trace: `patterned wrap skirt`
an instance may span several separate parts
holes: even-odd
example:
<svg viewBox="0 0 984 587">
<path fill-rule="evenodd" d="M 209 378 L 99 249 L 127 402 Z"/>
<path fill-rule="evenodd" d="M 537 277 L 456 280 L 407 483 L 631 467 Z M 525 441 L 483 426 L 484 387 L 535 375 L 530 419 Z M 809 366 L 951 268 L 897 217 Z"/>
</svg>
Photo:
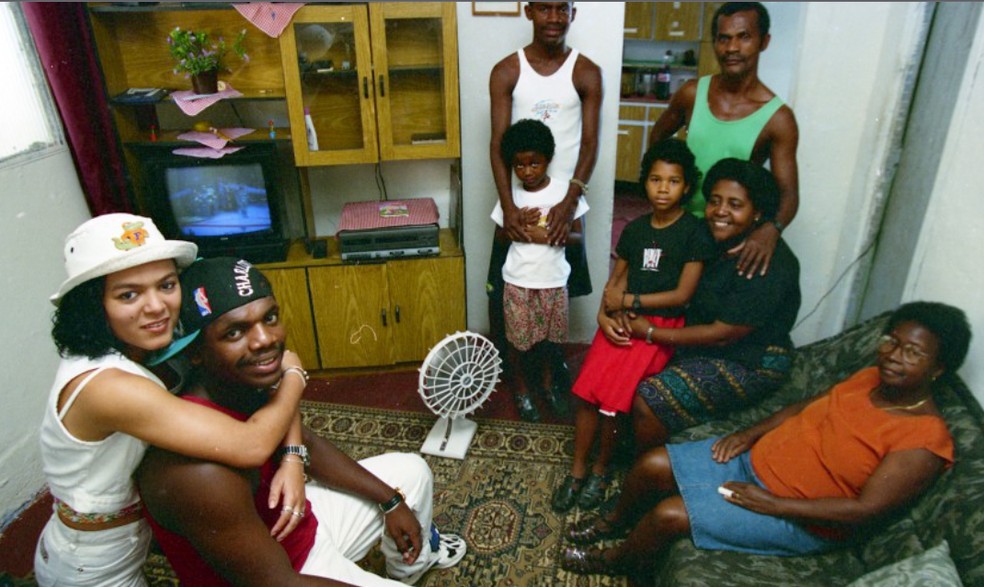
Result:
<svg viewBox="0 0 984 587">
<path fill-rule="evenodd" d="M 642 380 L 636 391 L 671 434 L 724 416 L 733 411 L 754 405 L 780 387 L 787 378 L 792 365 L 792 350 L 782 347 L 768 346 L 755 370 L 733 360 L 698 356 L 676 357 L 662 372 Z"/>
<path fill-rule="evenodd" d="M 503 309 L 505 321 L 505 332 L 508 342 L 521 352 L 525 352 L 541 341 L 548 340 L 555 343 L 563 343 L 567 341 L 568 327 L 568 297 L 566 287 L 543 289 L 529 289 L 506 283 L 504 287 Z"/>
</svg>

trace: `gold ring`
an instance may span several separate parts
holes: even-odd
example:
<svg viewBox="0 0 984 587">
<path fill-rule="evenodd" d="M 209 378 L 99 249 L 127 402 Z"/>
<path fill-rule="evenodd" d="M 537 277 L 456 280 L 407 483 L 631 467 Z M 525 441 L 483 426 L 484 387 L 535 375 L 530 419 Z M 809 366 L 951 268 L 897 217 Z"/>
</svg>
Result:
<svg viewBox="0 0 984 587">
<path fill-rule="evenodd" d="M 304 516 L 305 515 L 303 511 L 293 511 L 291 515 L 298 518 L 303 518 Z"/>
</svg>

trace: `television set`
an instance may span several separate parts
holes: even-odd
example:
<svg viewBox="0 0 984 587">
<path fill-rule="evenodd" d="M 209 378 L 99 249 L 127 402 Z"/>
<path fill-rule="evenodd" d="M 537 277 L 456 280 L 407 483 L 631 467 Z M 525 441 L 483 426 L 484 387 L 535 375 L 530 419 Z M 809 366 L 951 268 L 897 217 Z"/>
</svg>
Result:
<svg viewBox="0 0 984 587">
<path fill-rule="evenodd" d="M 173 154 L 172 148 L 147 148 L 141 155 L 142 186 L 141 207 L 167 237 L 195 242 L 199 247 L 200 255 L 206 257 L 225 255 L 239 256 L 255 264 L 284 261 L 290 241 L 283 221 L 285 213 L 285 195 L 281 188 L 279 156 L 274 145 L 253 144 L 218 159 L 199 158 Z"/>
</svg>

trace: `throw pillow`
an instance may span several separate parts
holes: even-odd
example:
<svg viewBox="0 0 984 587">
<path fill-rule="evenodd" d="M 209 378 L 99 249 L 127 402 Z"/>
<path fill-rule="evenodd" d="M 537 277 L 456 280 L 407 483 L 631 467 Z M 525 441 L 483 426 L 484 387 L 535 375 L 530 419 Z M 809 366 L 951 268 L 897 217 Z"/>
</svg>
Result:
<svg viewBox="0 0 984 587">
<path fill-rule="evenodd" d="M 851 583 L 848 587 L 963 587 L 956 568 L 951 558 L 948 543 L 944 540 L 939 544 L 921 553 L 885 566 L 868 573 Z"/>
</svg>

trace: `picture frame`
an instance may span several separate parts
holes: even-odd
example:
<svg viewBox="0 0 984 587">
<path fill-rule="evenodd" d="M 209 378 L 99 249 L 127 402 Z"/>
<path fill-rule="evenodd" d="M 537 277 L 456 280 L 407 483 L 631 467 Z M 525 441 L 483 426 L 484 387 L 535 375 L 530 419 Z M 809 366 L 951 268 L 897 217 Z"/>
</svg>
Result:
<svg viewBox="0 0 984 587">
<path fill-rule="evenodd" d="M 472 12 L 473 16 L 519 16 L 521 12 L 520 9 L 520 2 L 476 2 L 472 1 Z"/>
</svg>

